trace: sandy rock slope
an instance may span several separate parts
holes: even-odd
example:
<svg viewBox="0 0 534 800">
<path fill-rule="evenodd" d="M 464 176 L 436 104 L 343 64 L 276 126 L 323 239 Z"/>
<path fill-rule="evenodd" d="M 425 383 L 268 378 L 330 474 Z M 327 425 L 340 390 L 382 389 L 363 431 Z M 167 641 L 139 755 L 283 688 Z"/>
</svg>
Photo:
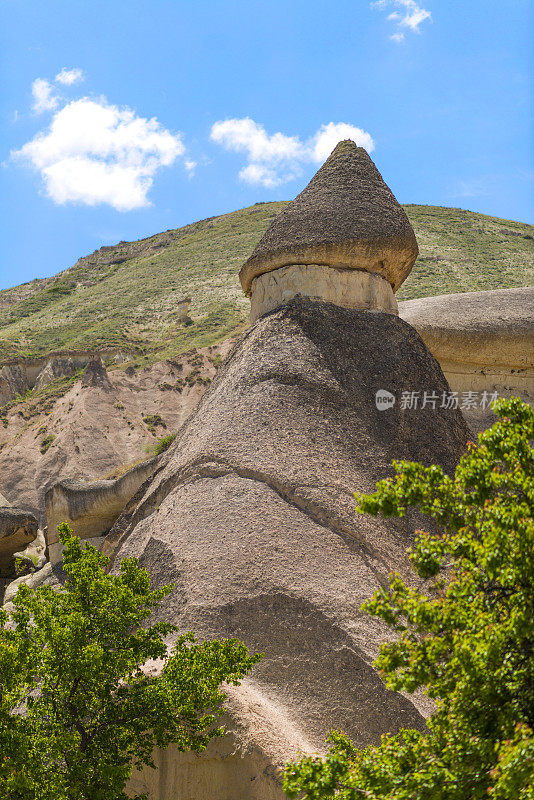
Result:
<svg viewBox="0 0 534 800">
<path fill-rule="evenodd" d="M 416 459 L 428 464 L 437 462 L 452 472 L 470 434 L 459 410 L 402 410 L 398 404 L 384 412 L 377 409 L 374 396 L 380 388 L 397 395 L 403 390 L 446 391 L 447 385 L 439 366 L 414 329 L 393 315 L 344 309 L 325 303 L 294 300 L 289 305 L 262 318 L 241 338 L 206 395 L 182 429 L 139 504 L 112 528 L 103 548 L 118 562 L 125 556 L 137 556 L 159 585 L 174 582 L 175 588 L 164 602 L 160 614 L 202 637 L 236 636 L 266 656 L 243 687 L 232 693 L 233 749 L 242 760 L 260 754 L 255 775 L 270 788 L 258 794 L 251 779 L 240 800 L 280 796 L 273 769 L 299 749 L 320 749 L 332 725 L 347 732 L 358 745 L 377 741 L 382 733 L 423 724 L 422 704 L 387 691 L 370 664 L 385 630 L 360 611 L 361 602 L 386 581 L 391 570 L 409 575 L 406 552 L 419 519 L 381 520 L 355 515 L 353 491 L 370 491 L 378 479 L 390 474 L 392 458 Z M 209 796 L 184 784 L 177 754 L 163 753 L 159 762 L 175 782 L 147 776 L 152 798 L 183 797 L 194 800 Z M 199 788 L 207 778 L 196 760 L 197 782 Z M 222 792 L 220 798 L 231 800 L 234 795 Z"/>
</svg>

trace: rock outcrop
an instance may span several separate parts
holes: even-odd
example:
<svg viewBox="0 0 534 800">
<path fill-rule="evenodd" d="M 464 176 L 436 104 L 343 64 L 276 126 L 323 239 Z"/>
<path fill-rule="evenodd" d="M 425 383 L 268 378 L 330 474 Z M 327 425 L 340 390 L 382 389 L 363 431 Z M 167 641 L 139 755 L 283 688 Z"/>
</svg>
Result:
<svg viewBox="0 0 534 800">
<path fill-rule="evenodd" d="M 176 301 L 175 310 L 177 320 L 179 324 L 189 324 L 193 322 L 189 316 L 189 312 L 191 305 L 192 300 L 190 296 L 186 296 Z"/>
<path fill-rule="evenodd" d="M 31 513 L 23 509 L 5 506 L 0 508 L 0 578 L 15 577 L 15 554 L 36 539 L 38 528 L 38 519 Z"/>
<path fill-rule="evenodd" d="M 16 579 L 9 582 L 5 589 L 4 595 L 2 600 L 2 604 L 6 610 L 12 611 L 14 607 L 11 604 L 20 586 L 25 585 L 32 589 L 36 589 L 43 585 L 47 584 L 51 585 L 60 583 L 54 579 L 54 574 L 52 569 L 52 565 L 48 562 L 40 569 L 33 573 L 17 577 Z"/>
<path fill-rule="evenodd" d="M 534 286 L 472 293 L 451 294 L 408 301 L 399 304 L 399 315 L 418 331 L 426 345 L 438 360 L 452 389 L 456 391 L 484 391 L 518 395 L 534 401 Z"/>
<path fill-rule="evenodd" d="M 75 374 L 77 368 L 76 361 L 71 357 L 68 356 L 64 357 L 55 357 L 51 359 L 40 372 L 36 379 L 34 388 L 39 391 L 47 386 L 58 378 L 69 377 Z"/>
<path fill-rule="evenodd" d="M 298 294 L 314 299 L 321 299 L 351 308 L 371 308 L 396 313 L 395 292 L 408 275 L 419 252 L 413 230 L 405 213 L 383 180 L 367 152 L 349 140 L 340 142 L 306 188 L 273 221 L 240 272 L 241 284 L 245 293 L 251 295 L 251 320 Z M 273 278 L 276 284 L 275 294 L 269 308 L 270 289 Z M 341 272 L 362 271 L 358 280 Z M 313 266 L 315 273 L 310 281 L 307 266 Z M 343 292 L 337 289 L 342 280 L 344 284 Z"/>
<path fill-rule="evenodd" d="M 46 554 L 46 540 L 43 530 L 39 529 L 34 540 L 22 550 L 15 553 L 14 557 L 19 563 L 23 574 L 33 573 L 43 568 L 47 561 Z"/>
<path fill-rule="evenodd" d="M 99 545 L 103 536 L 110 528 L 139 489 L 153 474 L 158 459 L 152 458 L 133 467 L 119 478 L 92 482 L 65 480 L 58 481 L 47 490 L 44 500 L 46 519 L 46 537 L 49 560 L 54 564 L 60 560 L 62 548 L 58 536 L 57 526 L 63 522 L 67 522 L 75 535 L 82 539 L 90 539 L 94 545 Z"/>
<path fill-rule="evenodd" d="M 397 314 L 397 304 L 390 286 L 382 277 L 363 271 L 325 267 L 321 265 L 291 265 L 262 275 L 253 280 L 254 288 L 251 300 L 251 321 L 276 308 L 297 295 L 312 300 L 328 301 L 342 307 L 386 311 L 384 312 Z"/>
<path fill-rule="evenodd" d="M 31 396 L 4 411 L 3 423 L 0 427 L 0 490 L 13 505 L 26 507 L 39 516 L 41 524 L 45 524 L 43 502 L 44 494 L 53 483 L 66 478 L 88 482 L 114 476 L 114 471 L 139 461 L 160 436 L 177 430 L 195 407 L 216 372 L 216 365 L 232 346 L 228 339 L 220 346 L 198 349 L 169 361 L 163 361 L 147 367 L 137 368 L 130 364 L 126 369 L 109 369 L 108 375 L 113 391 L 97 386 L 81 388 L 81 381 L 75 381 L 56 394 Z M 151 417 L 162 422 L 151 426 L 146 423 Z"/>
<path fill-rule="evenodd" d="M 82 388 L 97 387 L 107 390 L 111 390 L 112 386 L 109 377 L 100 357 L 97 357 L 88 362 L 82 377 Z"/>
<path fill-rule="evenodd" d="M 89 361 L 99 356 L 95 352 L 84 350 L 74 350 L 65 352 L 59 351 L 33 358 L 13 359 L 5 361 L 0 368 L 0 407 L 12 401 L 19 395 L 23 395 L 30 389 L 42 389 L 55 379 L 73 375 L 77 369 L 85 367 Z M 100 355 L 112 355 L 117 349 L 105 349 L 100 350 Z"/>
<path fill-rule="evenodd" d="M 14 582 L 15 575 L 34 572 L 41 569 L 46 563 L 44 533 L 38 529 L 38 519 L 26 509 L 13 508 L 4 496 L 0 494 L 0 605 L 5 601 L 4 590 Z"/>
<path fill-rule="evenodd" d="M 391 459 L 411 459 L 453 470 L 470 434 L 459 410 L 402 408 L 398 402 L 383 412 L 376 407 L 376 393 L 385 389 L 397 399 L 402 391 L 447 391 L 448 387 L 441 370 L 413 328 L 391 314 L 342 309 L 331 304 L 296 299 L 258 321 L 237 344 L 206 395 L 180 432 L 137 506 L 117 522 L 103 544 L 104 552 L 113 553 L 116 567 L 122 558 L 135 555 L 150 572 L 156 586 L 173 582 L 175 588 L 162 604 L 161 616 L 204 638 L 237 636 L 265 656 L 252 675 L 231 697 L 233 746 L 245 771 L 254 770 L 239 800 L 264 797 L 255 793 L 255 781 L 300 749 L 311 751 L 322 748 L 327 731 L 334 726 L 344 730 L 360 745 L 378 741 L 383 732 L 423 725 L 424 699 L 405 698 L 386 690 L 370 664 L 385 631 L 360 611 L 361 602 L 387 581 L 389 571 L 411 575 L 406 553 L 419 519 L 385 520 L 355 515 L 353 491 L 372 491 L 377 480 L 391 473 Z M 158 800 L 185 792 L 181 769 L 171 772 L 168 753 L 156 756 L 177 781 L 171 786 L 153 778 L 151 798 Z M 194 761 L 199 786 L 186 789 L 189 800 L 205 800 L 206 774 L 201 781 L 202 761 Z M 278 780 L 272 776 L 272 796 L 282 798 Z M 229 800 L 234 796 L 222 789 L 219 797 Z M 271 719 L 270 731 L 262 720 Z"/>
<path fill-rule="evenodd" d="M 18 395 L 23 395 L 29 387 L 29 384 L 24 370 L 19 364 L 8 364 L 0 367 L 0 406 L 12 400 Z"/>
</svg>

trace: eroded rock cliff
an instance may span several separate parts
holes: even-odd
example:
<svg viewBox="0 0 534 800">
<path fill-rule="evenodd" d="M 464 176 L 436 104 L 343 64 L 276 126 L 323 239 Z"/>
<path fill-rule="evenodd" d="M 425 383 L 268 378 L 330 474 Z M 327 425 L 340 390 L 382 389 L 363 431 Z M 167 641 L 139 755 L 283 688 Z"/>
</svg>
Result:
<svg viewBox="0 0 534 800">
<path fill-rule="evenodd" d="M 27 398 L 3 408 L 0 427 L 0 490 L 11 504 L 28 508 L 40 516 L 44 524 L 44 495 L 54 483 L 64 478 L 87 481 L 117 477 L 116 471 L 147 458 L 146 448 L 150 448 L 158 438 L 177 430 L 195 407 L 216 372 L 216 365 L 232 346 L 228 340 L 220 347 L 204 348 L 169 361 L 163 361 L 144 368 L 109 369 L 103 372 L 103 367 L 91 366 L 83 380 L 74 380 L 60 392 L 48 394 L 34 390 Z"/>
<path fill-rule="evenodd" d="M 298 749 L 322 749 L 327 731 L 334 726 L 347 732 L 358 745 L 377 741 L 383 732 L 423 725 L 424 702 L 388 692 L 370 664 L 385 631 L 360 611 L 360 604 L 385 582 L 390 571 L 410 575 L 405 551 L 412 540 L 417 518 L 384 521 L 355 515 L 353 491 L 370 491 L 377 480 L 391 473 L 391 460 L 397 457 L 441 464 L 452 471 L 468 439 L 468 429 L 458 409 L 403 410 L 398 403 L 384 412 L 376 409 L 376 392 L 382 388 L 396 395 L 405 390 L 448 391 L 441 369 L 413 328 L 390 314 L 343 309 L 326 303 L 296 300 L 259 320 L 239 341 L 207 394 L 180 432 L 138 505 L 115 524 L 103 548 L 114 555 L 115 565 L 125 556 L 137 556 L 158 585 L 174 582 L 175 588 L 162 604 L 161 616 L 205 637 L 237 636 L 265 656 L 250 679 L 232 695 L 233 717 L 242 721 L 231 728 L 237 754 L 244 758 L 260 749 L 263 755 L 257 779 L 269 763 L 273 769 Z M 181 770 L 174 769 L 175 783 L 163 792 L 153 780 L 151 797 L 161 800 L 172 795 L 202 800 L 207 796 L 182 784 Z M 273 707 L 291 735 L 269 736 L 253 720 L 268 715 Z M 250 789 L 239 800 L 260 797 Z M 223 791 L 220 798 L 235 800 L 233 795 Z M 160 753 L 161 764 L 170 757 Z"/>
</svg>

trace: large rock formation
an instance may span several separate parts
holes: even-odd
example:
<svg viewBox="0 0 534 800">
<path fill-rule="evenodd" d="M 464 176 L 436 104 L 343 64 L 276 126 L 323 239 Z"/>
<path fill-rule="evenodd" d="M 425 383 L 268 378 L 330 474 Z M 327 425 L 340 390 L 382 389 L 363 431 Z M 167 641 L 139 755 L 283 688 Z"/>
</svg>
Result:
<svg viewBox="0 0 534 800">
<path fill-rule="evenodd" d="M 35 516 L 24 509 L 1 506 L 0 511 L 0 578 L 15 577 L 15 558 L 17 551 L 23 550 L 29 544 L 36 539 L 38 530 L 38 522 Z"/>
<path fill-rule="evenodd" d="M 25 509 L 13 508 L 4 496 L 0 494 L 0 602 L 1 604 L 5 586 L 12 581 L 16 574 L 17 558 L 21 562 L 25 559 L 26 555 L 20 548 L 30 549 L 32 545 L 36 543 L 39 536 L 37 519 Z M 39 557 L 32 561 L 32 568 L 39 564 Z M 39 565 L 43 565 L 44 559 Z"/>
<path fill-rule="evenodd" d="M 344 307 L 376 309 L 396 313 L 396 302 L 393 294 L 409 274 L 419 251 L 414 233 L 405 213 L 383 180 L 367 152 L 347 139 L 339 144 L 305 189 L 274 220 L 240 271 L 240 279 L 244 292 L 251 295 L 251 321 L 298 294 L 328 301 Z"/>
<path fill-rule="evenodd" d="M 44 501 L 47 531 L 46 536 L 49 558 L 52 563 L 56 563 L 60 558 L 62 548 L 59 540 L 57 528 L 60 523 L 67 522 L 74 534 L 82 539 L 90 539 L 94 545 L 99 545 L 102 537 L 112 526 L 125 507 L 141 486 L 154 472 L 156 459 L 152 458 L 135 465 L 119 478 L 89 482 L 64 479 L 56 482 L 46 492 Z"/>
<path fill-rule="evenodd" d="M 7 360 L 0 368 L 0 407 L 12 401 L 19 395 L 23 395 L 30 389 L 35 388 L 39 390 L 50 384 L 54 380 L 63 377 L 73 375 L 77 370 L 86 366 L 88 362 L 95 358 L 97 354 L 90 351 L 81 350 L 63 352 L 59 351 L 40 357 Z M 109 356 L 117 350 L 104 348 L 100 352 Z"/>
<path fill-rule="evenodd" d="M 399 312 L 403 319 L 417 329 L 426 345 L 438 360 L 452 389 L 456 391 L 484 391 L 518 395 L 534 401 L 534 286 L 472 293 L 452 294 L 406 301 L 399 304 Z"/>
<path fill-rule="evenodd" d="M 360 746 L 379 741 L 381 735 L 405 727 L 422 728 L 430 706 L 424 696 L 402 696 L 386 690 L 371 664 L 381 642 L 389 634 L 379 622 L 360 612 L 361 604 L 395 572 L 412 581 L 407 552 L 417 526 L 429 524 L 413 513 L 400 520 L 355 515 L 353 492 L 371 492 L 379 479 L 392 474 L 391 461 L 398 458 L 440 464 L 451 474 L 471 435 L 460 410 L 440 401 L 451 393 L 439 364 L 414 328 L 396 316 L 394 292 L 409 273 L 418 251 L 411 226 L 367 154 L 351 142 L 341 142 L 304 192 L 277 217 L 240 273 L 243 289 L 252 296 L 253 327 L 241 337 L 209 390 L 180 430 L 172 447 L 144 475 L 142 467 L 121 479 L 89 484 L 61 481 L 48 494 L 49 550 L 57 560 L 60 546 L 52 538 L 58 522 L 68 518 L 79 535 L 91 538 L 107 532 L 101 543 L 117 571 L 122 558 L 134 556 L 150 571 L 154 585 L 174 584 L 157 615 L 205 639 L 235 636 L 266 655 L 240 687 L 229 687 L 225 713 L 228 732 L 201 756 L 178 753 L 174 747 L 154 754 L 158 770 L 133 775 L 129 790 L 148 793 L 152 800 L 283 800 L 278 769 L 287 758 L 323 749 L 330 728 L 341 728 Z M 103 408 L 124 411 L 115 380 L 93 363 L 74 397 L 98 397 Z M 37 585 L 62 581 L 59 562 L 14 582 L 7 590 L 8 600 L 21 582 Z M 412 319 L 446 366 L 432 322 L 416 308 Z M 458 341 L 447 333 L 445 351 L 463 364 L 467 356 Z M 517 347 L 507 344 L 505 362 L 517 366 Z M 476 326 L 473 348 L 484 345 L 484 328 Z M 181 378 L 173 385 L 161 381 L 161 390 L 185 386 Z M 132 381 L 138 376 L 130 369 L 121 380 Z M 511 325 L 500 320 L 498 331 Z M 419 403 L 404 402 L 417 395 Z"/>
<path fill-rule="evenodd" d="M 386 582 L 389 571 L 410 575 L 406 554 L 418 519 L 384 520 L 355 515 L 353 491 L 371 491 L 377 480 L 391 473 L 391 460 L 397 457 L 441 464 L 452 471 L 469 435 L 460 411 L 430 407 L 410 411 L 398 402 L 403 390 L 441 394 L 449 389 L 440 368 L 414 329 L 393 315 L 343 309 L 330 304 L 297 299 L 259 320 L 239 341 L 216 380 L 180 433 L 136 508 L 118 521 L 104 543 L 104 551 L 113 553 L 116 566 L 126 556 L 138 556 L 157 584 L 174 583 L 175 588 L 163 603 L 160 615 L 203 637 L 237 636 L 265 656 L 248 681 L 230 694 L 230 751 L 235 753 L 232 769 L 250 774 L 239 800 L 282 796 L 274 767 L 299 750 L 321 749 L 330 727 L 344 729 L 359 745 L 377 741 L 382 733 L 404 726 L 422 726 L 424 701 L 387 692 L 370 664 L 385 630 L 360 611 L 360 603 Z M 153 798 L 186 797 L 190 800 L 235 800 L 233 777 L 214 795 L 206 787 L 224 768 L 213 767 L 216 752 L 211 751 L 204 760 L 190 757 L 197 782 L 183 783 L 191 772 L 178 769 L 177 754 L 157 755 L 165 770 L 145 779 Z M 376 394 L 384 389 L 398 401 L 384 411 L 377 408 Z"/>
</svg>

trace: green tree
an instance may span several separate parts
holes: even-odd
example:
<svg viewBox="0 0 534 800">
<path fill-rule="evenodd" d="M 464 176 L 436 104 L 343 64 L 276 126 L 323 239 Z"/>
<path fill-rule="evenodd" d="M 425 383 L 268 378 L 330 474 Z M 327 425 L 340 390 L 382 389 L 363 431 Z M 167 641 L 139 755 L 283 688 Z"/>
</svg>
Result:
<svg viewBox="0 0 534 800">
<path fill-rule="evenodd" d="M 0 796 L 5 800 L 124 800 L 124 788 L 134 766 L 151 765 L 153 746 L 164 747 L 173 741 L 180 750 L 202 751 L 213 737 L 223 733 L 217 725 L 224 696 L 220 686 L 224 682 L 236 684 L 262 656 L 251 656 L 244 645 L 235 639 L 197 643 L 192 633 L 178 636 L 169 653 L 164 639 L 178 630 L 164 621 L 149 625 L 148 618 L 172 587 L 151 591 L 149 574 L 132 558 L 122 560 L 119 575 L 106 574 L 109 560 L 87 543 L 84 548 L 66 524 L 59 526 L 67 582 L 59 591 L 47 586 L 34 590 L 20 586 L 10 613 L 0 609 Z M 146 662 L 160 659 L 161 670 L 157 676 Z"/>
<path fill-rule="evenodd" d="M 385 622 L 397 634 L 395 640 L 383 645 L 375 665 L 390 689 L 412 692 L 422 687 L 436 705 L 426 733 L 408 730 L 383 737 L 380 745 L 358 751 L 342 733 L 331 732 L 327 757 L 306 757 L 285 768 L 285 790 L 290 798 L 360 800 L 365 797 L 374 800 L 534 800 L 534 457 L 531 443 L 534 438 L 534 412 L 517 398 L 496 402 L 497 422 L 468 447 L 452 478 L 439 467 L 407 462 L 394 463 L 396 477 L 379 482 L 373 495 L 356 497 L 358 512 L 402 517 L 409 506 L 418 509 L 442 525 L 440 536 L 419 531 L 410 558 L 421 585 L 409 586 L 399 576 L 391 575 L 388 589 L 380 590 L 362 608 Z"/>
</svg>

